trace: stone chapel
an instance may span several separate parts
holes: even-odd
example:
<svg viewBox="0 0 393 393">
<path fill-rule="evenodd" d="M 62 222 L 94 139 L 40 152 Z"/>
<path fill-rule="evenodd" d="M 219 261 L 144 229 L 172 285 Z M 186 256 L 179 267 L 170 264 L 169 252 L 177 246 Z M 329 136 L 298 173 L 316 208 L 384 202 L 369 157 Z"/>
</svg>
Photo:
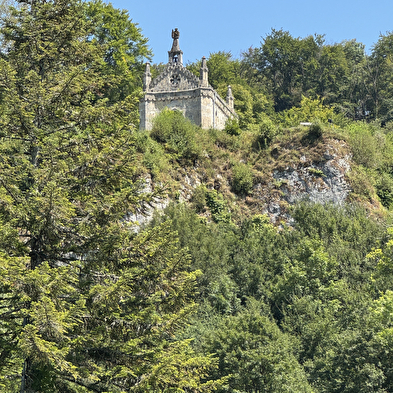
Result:
<svg viewBox="0 0 393 393">
<path fill-rule="evenodd" d="M 202 58 L 199 78 L 189 71 L 183 65 L 183 53 L 180 49 L 179 42 L 179 32 L 177 28 L 172 31 L 173 44 L 169 53 L 169 60 L 163 72 L 156 78 L 152 80 L 150 70 L 150 64 L 147 62 L 143 80 L 144 96 L 140 103 L 140 129 L 151 130 L 153 118 L 165 107 L 174 110 L 178 110 L 182 112 L 184 116 L 200 127 L 206 129 L 212 128 L 220 130 L 224 128 L 227 119 L 237 117 L 234 108 L 234 100 L 230 85 L 228 88 L 226 100 L 222 99 L 216 91 L 209 85 L 208 78 L 208 70 L 205 57 Z"/>
</svg>

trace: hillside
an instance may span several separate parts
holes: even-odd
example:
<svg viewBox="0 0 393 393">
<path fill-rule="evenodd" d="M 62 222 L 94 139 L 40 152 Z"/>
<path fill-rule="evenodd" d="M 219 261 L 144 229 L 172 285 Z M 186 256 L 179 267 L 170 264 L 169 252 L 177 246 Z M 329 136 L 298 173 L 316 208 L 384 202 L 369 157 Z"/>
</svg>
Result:
<svg viewBox="0 0 393 393">
<path fill-rule="evenodd" d="M 393 392 L 393 231 L 390 225 L 393 206 L 393 129 L 392 34 L 383 35 L 369 55 L 357 41 L 328 45 L 320 35 L 294 39 L 288 32 L 273 30 L 260 45 L 236 60 L 227 52 L 212 53 L 203 65 L 203 76 L 221 96 L 232 90 L 237 117 L 228 119 L 221 130 L 200 128 L 185 118 L 180 110 L 160 110 L 150 131 L 140 131 L 138 105 L 142 97 L 145 60 L 152 56 L 145 37 L 127 13 L 101 1 L 19 1 L 16 9 L 5 9 L 0 29 L 1 48 L 0 69 L 0 391 L 10 393 L 175 393 L 282 393 L 297 392 L 336 393 Z M 199 73 L 201 63 L 188 64 L 186 74 Z M 151 75 L 157 75 L 163 65 L 151 64 Z M 173 75 L 174 90 L 181 79 Z"/>
<path fill-rule="evenodd" d="M 147 176 L 152 187 L 165 185 L 169 195 L 155 211 L 155 216 L 144 221 L 146 225 L 155 226 L 165 222 L 178 233 L 180 244 L 191 256 L 191 268 L 200 270 L 197 293 L 198 311 L 181 337 L 192 338 L 194 349 L 200 353 L 214 353 L 219 359 L 218 369 L 210 378 L 228 378 L 227 388 L 218 390 L 236 392 L 280 391 L 359 392 L 364 384 L 381 392 L 391 383 L 390 352 L 384 352 L 391 341 L 391 313 L 385 308 L 391 305 L 391 231 L 385 229 L 390 219 L 390 191 L 387 172 L 393 157 L 390 131 L 375 124 L 351 124 L 341 127 L 327 123 L 280 129 L 267 145 L 261 145 L 258 133 L 244 131 L 236 136 L 224 131 L 198 129 L 177 113 L 165 112 L 156 121 L 174 125 L 165 135 L 158 133 L 165 128 L 152 128 L 150 140 L 147 134 L 140 134 L 137 144 L 143 153 L 141 160 L 144 164 L 155 163 Z"/>
<path fill-rule="evenodd" d="M 185 121 L 184 127 L 189 127 L 189 134 L 184 134 L 185 143 L 195 147 L 195 151 L 188 157 L 183 157 L 175 145 L 170 146 L 171 142 L 157 145 L 154 154 L 150 156 L 152 147 L 148 148 L 141 160 L 149 167 L 147 160 L 155 165 L 151 172 L 147 172 L 147 182 L 150 190 L 154 189 L 154 185 L 164 184 L 169 196 L 156 205 L 159 210 L 168 205 L 170 201 L 185 202 L 210 221 L 214 215 L 209 199 L 217 199 L 235 222 L 240 222 L 257 214 L 265 214 L 273 224 L 291 224 L 290 207 L 300 202 L 309 201 L 316 203 L 342 206 L 346 204 L 358 203 L 376 216 L 386 216 L 387 212 L 378 196 L 380 184 L 377 179 L 379 172 L 371 172 L 367 165 L 362 165 L 356 160 L 360 146 L 352 147 L 352 144 L 358 144 L 360 140 L 351 138 L 351 133 L 337 126 L 328 125 L 306 126 L 285 129 L 266 147 L 258 146 L 258 134 L 245 132 L 237 136 L 229 135 L 224 131 L 198 129 Z M 379 134 L 374 137 L 370 128 L 365 131 L 371 142 L 380 138 Z M 367 183 L 361 174 L 365 171 L 369 171 L 370 177 Z M 378 158 L 369 157 L 372 162 Z M 147 138 L 145 134 L 139 139 Z M 138 217 L 145 222 L 146 218 Z"/>
</svg>

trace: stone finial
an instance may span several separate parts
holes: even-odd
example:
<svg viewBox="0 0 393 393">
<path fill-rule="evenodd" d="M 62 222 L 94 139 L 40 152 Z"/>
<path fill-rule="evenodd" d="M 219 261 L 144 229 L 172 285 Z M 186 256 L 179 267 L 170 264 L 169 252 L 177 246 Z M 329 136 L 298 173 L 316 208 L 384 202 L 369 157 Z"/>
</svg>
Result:
<svg viewBox="0 0 393 393">
<path fill-rule="evenodd" d="M 179 42 L 179 38 L 180 34 L 177 28 L 174 29 L 176 30 L 172 30 L 172 34 L 171 35 L 173 39 L 172 47 L 170 51 L 168 52 L 169 58 L 169 64 L 178 65 L 182 65 L 183 60 L 182 57 L 183 53 L 180 49 Z"/>
<path fill-rule="evenodd" d="M 199 86 L 202 87 L 208 87 L 208 71 L 206 59 L 204 56 L 202 59 L 200 71 Z"/>
<path fill-rule="evenodd" d="M 234 98 L 232 92 L 231 86 L 229 84 L 228 87 L 226 99 L 226 101 L 229 107 L 233 110 L 234 108 Z"/>
<path fill-rule="evenodd" d="M 150 63 L 147 62 L 146 65 L 145 72 L 143 76 L 143 89 L 144 91 L 148 91 L 150 86 L 151 80 Z"/>
</svg>

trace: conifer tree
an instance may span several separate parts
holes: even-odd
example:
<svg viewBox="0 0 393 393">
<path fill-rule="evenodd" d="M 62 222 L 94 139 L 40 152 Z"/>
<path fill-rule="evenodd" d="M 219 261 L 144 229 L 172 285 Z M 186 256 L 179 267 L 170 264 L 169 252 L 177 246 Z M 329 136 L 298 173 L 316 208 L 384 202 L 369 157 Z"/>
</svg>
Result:
<svg viewBox="0 0 393 393">
<path fill-rule="evenodd" d="M 145 193 L 135 158 L 134 135 L 137 118 L 138 89 L 129 89 L 122 100 L 114 101 L 107 98 L 108 85 L 113 92 L 119 82 L 124 93 L 124 78 L 117 78 L 116 73 L 104 72 L 108 65 L 105 61 L 107 46 L 94 39 L 95 26 L 86 16 L 85 5 L 76 0 L 21 1 L 13 16 L 4 21 L 2 32 L 7 48 L 0 61 L 0 345 L 0 386 L 2 391 L 17 392 L 154 392 L 190 389 L 207 392 L 212 385 L 199 382 L 211 360 L 193 355 L 186 342 L 175 341 L 175 334 L 193 308 L 192 293 L 196 274 L 186 272 L 188 256 L 178 250 L 176 237 L 165 226 L 135 235 L 127 218 L 131 212 L 143 209 L 156 196 L 155 192 Z"/>
</svg>

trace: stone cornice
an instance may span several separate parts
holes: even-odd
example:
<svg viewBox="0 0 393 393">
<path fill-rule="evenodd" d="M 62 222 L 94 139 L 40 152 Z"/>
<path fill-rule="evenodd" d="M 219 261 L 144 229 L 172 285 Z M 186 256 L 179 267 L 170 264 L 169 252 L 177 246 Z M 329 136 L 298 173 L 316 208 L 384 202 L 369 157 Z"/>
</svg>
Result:
<svg viewBox="0 0 393 393">
<path fill-rule="evenodd" d="M 222 99 L 220 95 L 210 86 L 206 88 L 199 88 L 186 90 L 176 91 L 160 91 L 156 92 L 152 91 L 146 92 L 144 97 L 141 101 L 147 102 L 166 101 L 170 101 L 176 99 L 186 100 L 190 99 L 194 99 L 200 97 L 209 98 L 225 113 L 229 116 L 233 116 L 237 117 L 235 111 L 231 109 L 226 101 Z"/>
</svg>

